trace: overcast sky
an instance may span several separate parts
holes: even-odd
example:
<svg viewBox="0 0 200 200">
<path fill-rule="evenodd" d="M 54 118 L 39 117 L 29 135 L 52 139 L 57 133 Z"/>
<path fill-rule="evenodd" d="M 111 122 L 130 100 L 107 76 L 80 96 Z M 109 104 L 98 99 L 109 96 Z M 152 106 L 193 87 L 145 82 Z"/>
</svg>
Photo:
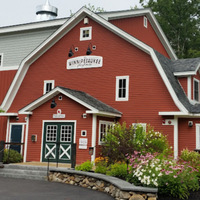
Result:
<svg viewBox="0 0 200 200">
<path fill-rule="evenodd" d="M 33 22 L 36 20 L 36 6 L 44 4 L 47 0 L 2 0 L 1 2 L 0 17 L 0 27 L 26 23 Z M 107 11 L 120 10 L 125 10 L 130 9 L 131 5 L 133 8 L 136 4 L 139 8 L 140 7 L 139 0 L 49 0 L 50 4 L 58 8 L 58 18 L 68 17 L 70 14 L 70 9 L 73 13 L 79 10 L 82 6 L 90 4 L 95 6 L 96 7 L 100 7 Z"/>
</svg>

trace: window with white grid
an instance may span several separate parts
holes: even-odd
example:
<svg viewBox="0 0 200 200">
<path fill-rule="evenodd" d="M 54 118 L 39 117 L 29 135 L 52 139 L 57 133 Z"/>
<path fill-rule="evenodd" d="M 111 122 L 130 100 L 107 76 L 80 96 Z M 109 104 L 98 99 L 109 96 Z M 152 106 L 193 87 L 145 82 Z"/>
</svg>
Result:
<svg viewBox="0 0 200 200">
<path fill-rule="evenodd" d="M 56 142 L 57 134 L 57 125 L 47 125 L 46 132 L 46 141 L 49 142 Z"/>
<path fill-rule="evenodd" d="M 60 137 L 62 138 L 60 138 L 61 142 L 71 142 L 72 132 L 72 126 L 70 125 L 62 125 L 61 128 L 61 133 Z"/>
</svg>

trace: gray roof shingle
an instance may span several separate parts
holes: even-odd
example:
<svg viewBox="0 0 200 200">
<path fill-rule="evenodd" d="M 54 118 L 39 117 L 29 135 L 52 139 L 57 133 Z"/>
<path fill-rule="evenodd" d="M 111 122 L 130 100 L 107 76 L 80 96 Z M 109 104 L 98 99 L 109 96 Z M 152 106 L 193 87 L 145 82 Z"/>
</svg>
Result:
<svg viewBox="0 0 200 200">
<path fill-rule="evenodd" d="M 189 100 L 181 86 L 178 81 L 177 77 L 175 77 L 173 73 L 174 71 L 174 66 L 178 67 L 177 68 L 177 69 L 181 67 L 181 63 L 185 64 L 183 65 L 186 66 L 187 64 L 192 67 L 193 65 L 193 69 L 200 64 L 200 58 L 194 59 L 187 59 L 183 60 L 183 59 L 175 61 L 173 61 L 167 58 L 155 50 L 154 50 L 157 57 L 165 73 L 175 92 L 179 100 L 184 106 L 188 111 L 190 113 L 196 114 L 194 113 L 200 113 L 200 104 L 198 103 L 197 103 L 193 105 Z M 188 71 L 188 67 L 187 67 L 185 67 L 185 69 L 187 68 L 187 72 Z"/>
<path fill-rule="evenodd" d="M 73 96 L 84 102 L 89 105 L 100 111 L 105 112 L 113 113 L 118 114 L 122 114 L 121 112 L 102 102 L 88 94 L 84 92 L 76 90 L 68 89 L 70 88 L 58 87 L 61 89 Z"/>
</svg>

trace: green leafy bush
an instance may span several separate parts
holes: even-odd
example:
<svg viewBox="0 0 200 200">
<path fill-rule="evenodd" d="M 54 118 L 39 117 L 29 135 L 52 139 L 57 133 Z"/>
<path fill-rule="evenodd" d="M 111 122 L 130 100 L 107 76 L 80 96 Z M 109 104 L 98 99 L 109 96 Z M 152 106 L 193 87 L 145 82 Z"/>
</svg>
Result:
<svg viewBox="0 0 200 200">
<path fill-rule="evenodd" d="M 139 151 L 145 154 L 149 152 L 152 153 L 156 153 L 154 152 L 161 153 L 167 155 L 169 155 L 171 152 L 166 136 L 165 136 L 159 132 L 154 131 L 152 127 L 149 126 L 146 133 L 145 131 L 141 124 L 139 124 L 136 126 L 127 126 L 126 122 L 121 125 L 121 124 L 117 123 L 118 124 L 114 124 L 114 126 L 109 129 L 107 135 L 105 136 L 104 143 L 102 146 L 101 152 L 104 157 L 108 157 L 109 159 L 109 164 L 112 164 L 119 161 L 123 162 L 126 161 L 126 155 L 132 155 L 134 151 Z"/>
<path fill-rule="evenodd" d="M 88 160 L 88 161 L 85 162 L 80 165 L 76 166 L 75 169 L 79 171 L 91 171 L 93 167 L 93 163 L 92 162 Z"/>
<path fill-rule="evenodd" d="M 5 149 L 4 152 L 3 162 L 4 164 L 13 163 L 17 163 L 22 162 L 22 157 L 20 153 L 12 149 L 8 150 L 9 149 Z"/>
<path fill-rule="evenodd" d="M 198 170 L 200 174 L 200 154 L 197 152 L 187 150 L 189 149 L 185 149 L 183 150 L 182 151 L 180 157 L 183 161 L 190 163 L 188 164 L 190 165 Z"/>
<path fill-rule="evenodd" d="M 127 174 L 127 164 L 125 163 L 114 163 L 116 164 L 111 164 L 108 168 L 108 170 L 106 174 L 112 176 L 120 178 L 126 180 L 128 172 Z"/>
<path fill-rule="evenodd" d="M 101 157 L 97 157 L 95 160 L 95 173 L 97 173 L 106 174 L 107 168 L 108 158 Z"/>
</svg>

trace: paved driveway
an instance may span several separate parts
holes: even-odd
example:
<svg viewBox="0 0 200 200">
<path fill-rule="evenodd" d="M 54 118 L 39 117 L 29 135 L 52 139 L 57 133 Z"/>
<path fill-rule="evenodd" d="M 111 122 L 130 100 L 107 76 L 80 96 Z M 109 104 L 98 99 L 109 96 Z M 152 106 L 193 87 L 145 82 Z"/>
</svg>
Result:
<svg viewBox="0 0 200 200">
<path fill-rule="evenodd" d="M 0 177 L 0 200 L 55 200 L 107 200 L 111 200 L 115 199 L 113 198 L 108 195 L 104 193 L 76 186 L 59 183 L 42 181 L 30 180 L 19 179 L 7 178 Z"/>
</svg>

